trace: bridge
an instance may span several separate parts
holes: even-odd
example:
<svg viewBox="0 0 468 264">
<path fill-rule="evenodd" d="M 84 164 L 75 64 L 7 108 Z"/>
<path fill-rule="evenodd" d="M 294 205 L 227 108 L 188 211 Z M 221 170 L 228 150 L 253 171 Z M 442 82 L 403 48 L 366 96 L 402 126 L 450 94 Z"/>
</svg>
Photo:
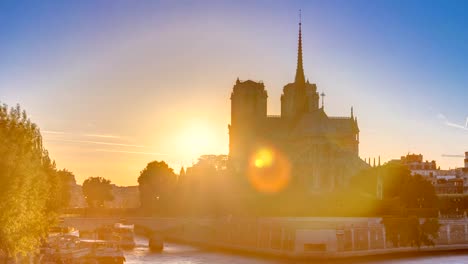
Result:
<svg viewBox="0 0 468 264">
<path fill-rule="evenodd" d="M 81 231 L 92 231 L 100 227 L 105 226 L 113 225 L 116 223 L 133 224 L 135 228 L 135 233 L 149 238 L 156 234 L 161 235 L 164 237 L 181 234 L 183 233 L 186 226 L 193 226 L 193 225 L 209 227 L 213 225 L 213 220 L 199 220 L 201 219 L 192 220 L 185 218 L 165 218 L 143 217 L 132 217 L 128 218 L 110 217 L 91 218 L 87 217 L 71 217 L 63 219 L 63 225 L 73 227 Z"/>
</svg>

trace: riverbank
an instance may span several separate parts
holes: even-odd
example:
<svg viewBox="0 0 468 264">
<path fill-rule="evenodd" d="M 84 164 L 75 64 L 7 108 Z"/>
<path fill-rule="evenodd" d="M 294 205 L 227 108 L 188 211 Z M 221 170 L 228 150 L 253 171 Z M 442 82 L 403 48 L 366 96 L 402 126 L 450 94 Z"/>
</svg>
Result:
<svg viewBox="0 0 468 264">
<path fill-rule="evenodd" d="M 147 238 L 138 237 L 137 240 L 137 246 L 134 250 L 125 252 L 128 264 L 160 263 L 160 264 L 183 263 L 232 264 L 230 263 L 243 264 L 307 264 L 311 263 L 350 264 L 354 263 L 373 264 L 437 264 L 468 263 L 468 252 L 460 251 L 449 251 L 437 252 L 433 254 L 425 254 L 428 252 L 423 252 L 419 254 L 406 255 L 404 254 L 398 255 L 382 256 L 367 258 L 355 258 L 336 260 L 301 260 L 285 258 L 280 258 L 269 255 L 250 254 L 248 253 L 228 250 L 224 250 L 210 247 L 202 247 L 186 244 L 181 244 L 168 241 L 164 251 L 160 253 L 155 253 L 150 251 L 147 246 Z"/>
<path fill-rule="evenodd" d="M 405 260 L 432 257 L 445 256 L 467 256 L 466 262 L 468 263 L 468 244 L 437 246 L 427 246 L 419 248 L 409 247 L 357 252 L 346 252 L 338 254 L 304 255 L 298 255 L 288 254 L 290 255 L 279 254 L 240 247 L 217 245 L 206 243 L 173 238 L 168 238 L 165 242 L 193 246 L 207 251 L 247 257 L 251 257 L 272 260 L 281 260 L 287 263 L 324 263 L 325 260 L 328 263 L 370 263 L 395 260 Z"/>
<path fill-rule="evenodd" d="M 449 220 L 445 219 L 440 220 L 441 225 L 438 238 L 433 241 L 437 244 L 432 247 L 413 248 L 405 247 L 395 247 L 387 240 L 385 229 L 381 222 L 381 218 L 344 218 L 198 218 L 128 218 L 124 220 L 131 224 L 135 224 L 136 229 L 159 233 L 171 241 L 231 252 L 297 260 L 305 259 L 309 260 L 352 259 L 362 259 L 380 257 L 408 257 L 422 255 L 433 255 L 441 252 L 468 251 L 468 219 Z M 117 219 L 103 218 L 73 218 L 64 220 L 68 225 L 83 229 L 96 227 L 102 224 L 115 222 Z"/>
</svg>

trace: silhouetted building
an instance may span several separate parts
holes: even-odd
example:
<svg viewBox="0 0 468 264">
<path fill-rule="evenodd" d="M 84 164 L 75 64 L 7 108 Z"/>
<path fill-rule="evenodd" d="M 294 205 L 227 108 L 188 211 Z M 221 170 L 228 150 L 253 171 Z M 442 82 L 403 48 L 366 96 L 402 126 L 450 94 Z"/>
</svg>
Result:
<svg viewBox="0 0 468 264">
<path fill-rule="evenodd" d="M 406 156 L 402 156 L 399 162 L 404 165 L 410 170 L 412 175 L 418 174 L 425 177 L 426 179 L 430 181 L 434 184 L 436 180 L 435 177 L 439 175 L 447 175 L 438 168 L 435 160 L 429 161 L 423 161 L 423 154 L 407 154 Z"/>
<path fill-rule="evenodd" d="M 465 153 L 464 165 L 464 169 L 467 173 L 468 171 L 468 151 L 466 152 Z"/>
<path fill-rule="evenodd" d="M 405 156 L 401 156 L 400 160 L 393 160 L 389 162 L 399 164 L 406 166 L 410 170 L 412 175 L 416 175 L 417 174 L 422 176 L 434 185 L 438 194 L 467 193 L 468 191 L 468 152 L 465 152 L 465 167 L 445 170 L 441 169 L 437 165 L 436 161 L 424 161 L 422 154 L 408 154 Z"/>
<path fill-rule="evenodd" d="M 406 156 L 402 156 L 401 159 L 402 164 L 406 165 L 410 170 L 415 171 L 424 171 L 437 170 L 436 160 L 430 161 L 423 161 L 423 155 L 419 154 L 407 154 Z"/>
<path fill-rule="evenodd" d="M 316 84 L 310 82 L 305 77 L 303 68 L 301 23 L 299 23 L 299 33 L 297 63 L 295 81 L 284 86 L 281 98 L 281 116 L 267 116 L 267 92 L 263 83 L 250 80 L 244 81 L 236 80 L 231 97 L 231 123 L 229 127 L 229 155 L 231 163 L 239 170 L 244 169 L 255 151 L 263 147 L 271 147 L 285 154 L 292 167 L 292 177 L 308 190 L 329 190 L 334 188 L 338 185 L 345 185 L 350 177 L 360 169 L 367 166 L 359 157 L 359 129 L 357 119 L 354 115 L 352 107 L 350 117 L 331 117 L 326 114 L 323 100 L 325 95 L 318 92 Z M 320 96 L 322 100 L 321 106 L 319 106 Z"/>
<path fill-rule="evenodd" d="M 460 178 L 456 178 L 455 176 L 449 177 L 451 176 L 446 177 L 441 176 L 437 177 L 437 181 L 434 185 L 437 194 L 463 194 L 464 192 L 464 180 Z"/>
</svg>

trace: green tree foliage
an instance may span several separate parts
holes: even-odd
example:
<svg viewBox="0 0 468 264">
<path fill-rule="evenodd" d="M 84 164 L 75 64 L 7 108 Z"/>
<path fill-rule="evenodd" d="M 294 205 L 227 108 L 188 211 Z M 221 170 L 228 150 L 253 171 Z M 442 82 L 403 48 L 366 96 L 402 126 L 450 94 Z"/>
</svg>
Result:
<svg viewBox="0 0 468 264">
<path fill-rule="evenodd" d="M 423 245 L 427 245 L 431 246 L 434 245 L 434 240 L 438 238 L 438 233 L 440 226 L 437 218 L 428 218 L 421 220 L 415 216 L 411 216 L 409 217 L 389 217 L 383 218 L 382 222 L 385 227 L 387 241 L 391 242 L 394 246 L 399 247 L 410 246 L 419 248 Z"/>
<path fill-rule="evenodd" d="M 387 164 L 377 167 L 372 167 L 361 171 L 351 179 L 351 186 L 355 189 L 361 191 L 362 193 L 369 194 L 375 197 L 377 189 L 377 182 L 378 176 L 382 177 L 383 181 L 383 194 L 384 198 L 393 198 L 400 195 L 400 190 L 406 179 L 410 177 L 410 172 L 407 167 L 401 165 L 393 164 Z"/>
<path fill-rule="evenodd" d="M 171 168 L 163 161 L 154 161 L 147 164 L 143 171 L 141 171 L 138 179 L 140 195 L 140 202 L 143 210 L 147 213 L 152 212 L 161 213 L 168 210 L 170 205 L 171 195 L 175 189 L 175 186 L 177 181 L 177 177 L 172 168 Z"/>
<path fill-rule="evenodd" d="M 437 205 L 437 198 L 434 187 L 420 175 L 412 175 L 409 169 L 405 166 L 397 164 L 387 164 L 382 166 L 370 168 L 362 171 L 351 180 L 351 188 L 359 191 L 363 194 L 371 196 L 376 196 L 377 186 L 377 178 L 380 174 L 383 180 L 383 198 L 388 200 L 398 198 L 401 207 L 408 208 L 435 208 Z"/>
<path fill-rule="evenodd" d="M 436 207 L 437 203 L 437 197 L 434 186 L 430 182 L 426 180 L 420 175 L 415 175 L 408 178 L 404 183 L 401 189 L 400 198 L 403 205 L 408 208 L 432 208 Z"/>
<path fill-rule="evenodd" d="M 28 119 L 26 114 L 19 106 L 10 109 L 3 104 L 0 108 L 0 238 L 0 255 L 12 257 L 29 252 L 38 247 L 41 238 L 45 236 L 48 228 L 56 216 L 56 211 L 59 207 L 57 203 L 59 190 L 58 177 L 54 163 L 50 159 L 42 143 L 42 138 L 38 127 Z"/>
<path fill-rule="evenodd" d="M 66 169 L 62 169 L 62 170 L 57 171 L 60 188 L 60 203 L 62 207 L 68 207 L 70 202 L 71 196 L 71 189 L 72 185 L 76 184 L 76 182 L 74 174 Z"/>
<path fill-rule="evenodd" d="M 104 201 L 111 201 L 114 199 L 112 189 L 111 181 L 107 179 L 100 177 L 90 177 L 83 182 L 82 190 L 89 207 L 93 208 L 97 208 L 104 207 Z"/>
<path fill-rule="evenodd" d="M 463 214 L 467 211 L 468 207 L 468 195 L 462 194 L 444 194 L 442 195 L 438 195 L 438 207 L 440 211 L 441 214 L 446 215 L 452 215 L 454 216 Z"/>
</svg>

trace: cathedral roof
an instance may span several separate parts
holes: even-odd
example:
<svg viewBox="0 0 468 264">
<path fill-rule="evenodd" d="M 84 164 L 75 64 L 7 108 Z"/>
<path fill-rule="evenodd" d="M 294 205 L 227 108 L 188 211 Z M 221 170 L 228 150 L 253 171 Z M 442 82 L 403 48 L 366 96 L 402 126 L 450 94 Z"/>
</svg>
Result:
<svg viewBox="0 0 468 264">
<path fill-rule="evenodd" d="M 329 132 L 328 121 L 328 117 L 322 108 L 311 112 L 304 112 L 295 123 L 291 133 L 292 136 L 317 136 L 324 135 Z"/>
<path fill-rule="evenodd" d="M 333 132 L 337 134 L 351 134 L 359 131 L 355 131 L 358 130 L 357 125 L 355 121 L 352 117 L 330 117 L 328 123 L 329 121 L 330 132 Z"/>
<path fill-rule="evenodd" d="M 357 125 L 355 121 L 352 117 L 328 117 L 322 108 L 315 111 L 309 112 L 304 113 L 294 124 L 291 131 L 291 136 L 324 136 L 328 137 L 333 136 L 348 135 L 353 134 L 359 131 Z"/>
</svg>

